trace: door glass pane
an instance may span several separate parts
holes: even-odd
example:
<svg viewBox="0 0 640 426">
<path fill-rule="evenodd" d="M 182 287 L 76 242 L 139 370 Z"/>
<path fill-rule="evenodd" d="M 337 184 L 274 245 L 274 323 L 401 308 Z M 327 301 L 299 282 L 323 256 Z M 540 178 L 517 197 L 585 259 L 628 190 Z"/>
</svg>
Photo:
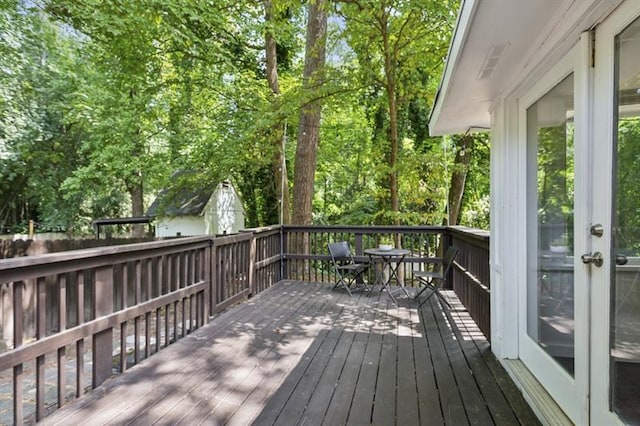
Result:
<svg viewBox="0 0 640 426">
<path fill-rule="evenodd" d="M 612 246 L 611 308 L 610 353 L 612 408 L 627 424 L 640 424 L 640 20 L 637 20 L 616 37 L 616 104 L 615 119 L 617 130 L 614 140 L 616 157 L 613 194 L 614 198 L 614 228 Z"/>
<path fill-rule="evenodd" d="M 527 330 L 529 337 L 535 341 L 560 365 L 572 376 L 574 371 L 574 279 L 573 232 L 574 162 L 573 79 L 573 75 L 569 75 L 527 110 L 528 178 L 528 253 L 527 314 Z"/>
</svg>

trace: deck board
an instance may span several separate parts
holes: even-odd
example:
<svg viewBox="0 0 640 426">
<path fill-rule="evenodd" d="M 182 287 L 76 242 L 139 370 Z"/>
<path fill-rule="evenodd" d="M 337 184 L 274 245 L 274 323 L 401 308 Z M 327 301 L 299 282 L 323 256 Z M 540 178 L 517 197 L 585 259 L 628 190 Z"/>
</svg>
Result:
<svg viewBox="0 0 640 426">
<path fill-rule="evenodd" d="M 479 426 L 491 424 L 492 420 L 490 413 L 486 408 L 486 402 L 481 396 L 480 392 L 467 360 L 462 350 L 459 338 L 454 334 L 447 332 L 452 329 L 450 319 L 442 312 L 436 314 L 437 322 L 444 345 L 454 376 L 463 406 L 470 424 Z M 438 302 L 435 300 L 431 300 L 432 305 Z"/>
<path fill-rule="evenodd" d="M 436 382 L 435 372 L 429 351 L 428 344 L 423 327 L 419 320 L 420 316 L 420 312 L 412 312 L 412 334 L 414 337 L 414 350 L 416 373 L 416 381 L 419 397 L 418 405 L 420 414 L 420 424 L 423 425 L 435 426 L 444 424 L 441 408 L 440 396 Z"/>
<path fill-rule="evenodd" d="M 453 372 L 452 360 L 447 353 L 442 336 L 440 334 L 441 330 L 438 326 L 438 319 L 442 317 L 443 312 L 439 310 L 427 309 L 423 309 L 421 312 L 422 323 L 425 330 L 428 346 L 428 350 L 435 373 L 436 385 L 439 392 L 440 403 L 442 414 L 446 424 L 455 425 L 466 425 L 468 422 L 460 394 L 460 391 Z M 431 308 L 437 305 L 429 303 L 424 307 Z"/>
<path fill-rule="evenodd" d="M 398 306 L 384 292 L 356 293 L 351 298 L 344 292 L 319 283 L 283 282 L 249 300 L 216 316 L 210 323 L 118 376 L 108 380 L 99 388 L 44 418 L 43 424 L 78 424 L 90 419 L 94 424 L 176 424 L 283 425 L 452 424 L 536 424 L 535 417 L 504 371 L 453 296 L 454 308 L 445 313 L 435 298 L 417 312 L 415 300 L 400 297 Z"/>
<path fill-rule="evenodd" d="M 386 313 L 388 304 L 392 302 L 387 298 L 377 301 L 371 310 L 376 314 L 368 328 L 369 332 L 367 343 L 354 394 L 351 409 L 348 420 L 349 423 L 359 425 L 366 424 L 370 424 L 372 415 L 372 401 L 374 400 L 380 357 L 382 346 L 382 336 L 378 322 Z"/>
<path fill-rule="evenodd" d="M 396 385 L 397 391 L 397 423 L 402 425 L 414 423 L 419 417 L 419 409 L 418 404 L 419 398 L 415 373 L 416 369 L 414 351 L 413 345 L 415 340 L 412 334 L 411 319 L 411 309 L 398 309 L 398 314 L 399 320 L 398 324 L 397 341 L 398 352 L 397 363 Z"/>
</svg>

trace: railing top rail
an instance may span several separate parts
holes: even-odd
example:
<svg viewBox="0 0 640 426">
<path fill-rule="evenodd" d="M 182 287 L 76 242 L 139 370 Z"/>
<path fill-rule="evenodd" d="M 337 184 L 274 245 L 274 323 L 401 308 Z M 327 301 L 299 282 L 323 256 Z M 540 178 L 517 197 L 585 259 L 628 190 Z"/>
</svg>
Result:
<svg viewBox="0 0 640 426">
<path fill-rule="evenodd" d="M 283 226 L 279 225 L 273 225 L 269 226 L 266 226 L 253 228 L 249 228 L 242 230 L 238 231 L 241 233 L 258 233 L 274 231 L 278 231 Z"/>
<path fill-rule="evenodd" d="M 286 231 L 311 231 L 318 232 L 341 231 L 364 233 L 395 232 L 402 232 L 406 233 L 417 232 L 428 232 L 439 233 L 444 231 L 448 228 L 444 226 L 421 226 L 399 225 L 283 225 L 283 229 Z"/>
<path fill-rule="evenodd" d="M 467 235 L 471 235 L 476 237 L 485 239 L 489 239 L 490 235 L 490 231 L 476 228 L 472 228 L 464 226 L 450 226 L 447 227 L 450 231 L 463 233 Z"/>
<path fill-rule="evenodd" d="M 234 234 L 219 236 L 214 237 L 216 238 L 212 238 L 213 243 L 217 246 L 235 243 L 243 241 L 247 241 L 253 239 L 253 234 L 249 232 L 242 233 Z"/>
<path fill-rule="evenodd" d="M 482 230 L 478 229 L 461 226 L 452 226 L 447 228 L 451 235 L 462 240 L 470 242 L 478 246 L 483 247 L 488 249 L 490 240 L 490 232 L 486 230 Z"/>
<path fill-rule="evenodd" d="M 20 268 L 44 265 L 55 263 L 76 262 L 83 259 L 89 259 L 101 257 L 117 256 L 126 254 L 130 255 L 136 252 L 147 252 L 153 250 L 165 250 L 168 248 L 177 248 L 185 246 L 194 246 L 198 247 L 208 245 L 211 238 L 210 236 L 199 236 L 197 237 L 188 237 L 122 245 L 106 246 L 87 249 L 73 250 L 63 252 L 51 253 L 34 256 L 29 256 L 14 258 L 0 259 L 0 272 Z"/>
</svg>

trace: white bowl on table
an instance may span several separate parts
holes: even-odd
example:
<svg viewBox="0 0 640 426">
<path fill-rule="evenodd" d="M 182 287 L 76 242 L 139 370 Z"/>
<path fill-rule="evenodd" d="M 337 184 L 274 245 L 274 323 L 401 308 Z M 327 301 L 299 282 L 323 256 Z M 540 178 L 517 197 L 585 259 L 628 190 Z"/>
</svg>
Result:
<svg viewBox="0 0 640 426">
<path fill-rule="evenodd" d="M 384 244 L 380 244 L 378 248 L 382 251 L 389 251 L 393 249 L 393 247 L 392 245 Z"/>
</svg>

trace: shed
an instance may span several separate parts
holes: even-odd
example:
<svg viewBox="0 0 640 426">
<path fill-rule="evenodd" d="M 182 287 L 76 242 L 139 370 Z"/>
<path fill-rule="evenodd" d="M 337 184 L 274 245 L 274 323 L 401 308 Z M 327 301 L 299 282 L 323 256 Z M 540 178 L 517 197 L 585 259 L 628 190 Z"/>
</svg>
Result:
<svg viewBox="0 0 640 426">
<path fill-rule="evenodd" d="M 491 131 L 491 349 L 514 378 L 544 424 L 640 425 L 640 213 L 640 45 L 640 0 L 465 0 L 462 4 L 441 83 L 429 121 L 430 133 L 436 135 L 487 129 Z"/>
<path fill-rule="evenodd" d="M 163 190 L 149 208 L 146 216 L 153 216 L 156 220 L 156 237 L 229 234 L 238 232 L 245 227 L 245 218 L 244 209 L 239 195 L 230 181 L 224 181 L 213 187 L 190 189 L 184 189 L 173 191 Z"/>
</svg>

